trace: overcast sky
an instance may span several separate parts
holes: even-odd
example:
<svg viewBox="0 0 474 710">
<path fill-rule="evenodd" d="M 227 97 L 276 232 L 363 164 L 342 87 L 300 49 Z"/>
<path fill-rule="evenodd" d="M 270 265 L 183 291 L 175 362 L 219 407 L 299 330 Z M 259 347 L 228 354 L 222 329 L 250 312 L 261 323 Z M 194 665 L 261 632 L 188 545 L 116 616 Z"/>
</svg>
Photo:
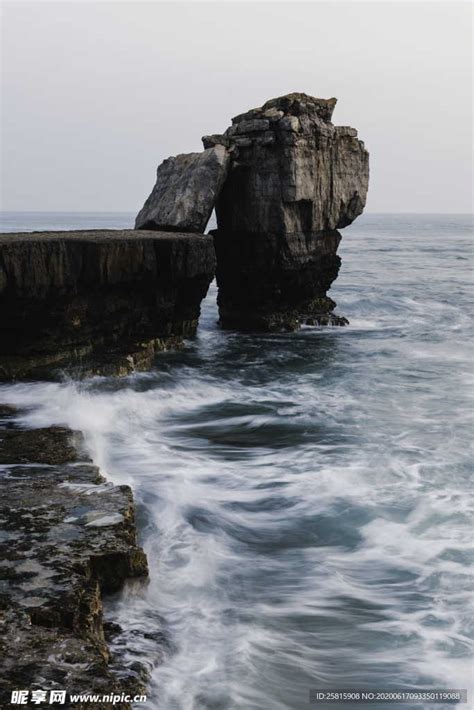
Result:
<svg viewBox="0 0 474 710">
<path fill-rule="evenodd" d="M 471 212 L 471 4 L 467 2 L 234 2 L 176 2 L 3 2 L 2 103 L 2 208 L 6 210 L 85 211 L 138 211 L 152 188 L 157 164 L 170 155 L 202 149 L 200 138 L 205 134 L 224 131 L 232 116 L 263 103 L 267 99 L 293 91 L 339 100 L 332 121 L 357 128 L 371 155 L 371 176 L 367 212 Z"/>
</svg>

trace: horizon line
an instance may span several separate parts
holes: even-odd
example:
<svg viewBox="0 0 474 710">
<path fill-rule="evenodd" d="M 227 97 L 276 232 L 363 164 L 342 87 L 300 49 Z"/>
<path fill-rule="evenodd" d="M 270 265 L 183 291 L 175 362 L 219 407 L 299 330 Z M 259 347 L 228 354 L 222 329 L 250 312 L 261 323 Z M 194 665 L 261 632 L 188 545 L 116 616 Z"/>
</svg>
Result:
<svg viewBox="0 0 474 710">
<path fill-rule="evenodd" d="M 5 214 L 78 214 L 100 214 L 104 215 L 109 214 L 135 214 L 135 211 L 129 210 L 101 210 L 81 209 L 59 210 L 22 210 L 0 209 L 0 213 Z M 441 212 L 432 212 L 422 211 L 418 212 L 410 211 L 364 211 L 359 217 L 366 215 L 384 215 L 388 214 L 393 215 L 397 214 L 430 215 L 467 215 L 474 216 L 474 212 L 461 212 L 457 211 Z"/>
</svg>

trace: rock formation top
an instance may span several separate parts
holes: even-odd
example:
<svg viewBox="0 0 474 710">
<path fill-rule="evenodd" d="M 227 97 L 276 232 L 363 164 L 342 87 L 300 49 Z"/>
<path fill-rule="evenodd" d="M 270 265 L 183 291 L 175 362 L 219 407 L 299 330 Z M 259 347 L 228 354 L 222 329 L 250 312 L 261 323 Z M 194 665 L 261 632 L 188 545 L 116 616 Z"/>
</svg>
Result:
<svg viewBox="0 0 474 710">
<path fill-rule="evenodd" d="M 334 126 L 331 121 L 337 99 L 312 97 L 304 93 L 291 93 L 268 101 L 261 106 L 235 116 L 230 127 L 224 133 L 205 136 L 203 140 L 205 150 L 201 153 L 182 154 L 165 160 L 158 168 L 156 184 L 136 219 L 136 229 L 203 232 L 217 202 L 221 229 L 257 233 L 271 233 L 314 232 L 347 226 L 363 211 L 368 187 L 368 153 L 354 128 Z M 247 170 L 245 179 L 239 189 L 235 189 L 235 177 Z"/>
<path fill-rule="evenodd" d="M 261 107 L 253 109 L 237 116 L 232 119 L 233 124 L 252 118 L 275 118 L 275 111 L 281 111 L 285 114 L 291 114 L 297 116 L 314 110 L 322 120 L 331 121 L 333 111 L 337 102 L 337 98 L 326 99 L 316 98 L 304 93 L 294 92 L 289 94 L 269 100 Z"/>
<path fill-rule="evenodd" d="M 228 149 L 232 156 L 231 169 L 217 206 L 219 229 L 257 233 L 271 233 L 314 232 L 345 227 L 361 214 L 365 205 L 369 174 L 368 154 L 353 128 L 335 126 L 330 122 L 337 99 L 321 99 L 298 93 L 293 93 L 266 102 L 263 106 L 236 116 L 224 134 L 205 136 L 203 142 L 206 148 L 221 145 Z M 238 188 L 235 182 L 237 179 L 242 183 Z"/>
</svg>

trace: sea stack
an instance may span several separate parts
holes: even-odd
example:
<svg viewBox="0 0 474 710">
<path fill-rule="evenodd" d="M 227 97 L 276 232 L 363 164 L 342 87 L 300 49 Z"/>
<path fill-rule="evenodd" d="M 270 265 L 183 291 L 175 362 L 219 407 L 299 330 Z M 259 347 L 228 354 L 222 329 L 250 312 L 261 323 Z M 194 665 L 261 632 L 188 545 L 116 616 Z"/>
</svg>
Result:
<svg viewBox="0 0 474 710">
<path fill-rule="evenodd" d="M 369 180 L 369 155 L 354 128 L 333 125 L 331 121 L 336 99 L 320 99 L 301 93 L 293 93 L 268 101 L 261 107 L 236 116 L 225 133 L 204 136 L 204 152 L 178 155 L 167 159 L 158 167 L 156 184 L 136 219 L 136 229 L 203 232 L 214 207 L 217 215 L 217 230 L 213 231 L 217 262 L 218 301 L 221 326 L 226 328 L 267 331 L 298 328 L 301 323 L 345 325 L 348 320 L 334 313 L 335 303 L 327 294 L 339 271 L 340 261 L 337 251 L 341 236 L 338 230 L 350 224 L 364 210 Z"/>
<path fill-rule="evenodd" d="M 336 99 L 318 99 L 299 92 L 266 101 L 263 106 L 236 116 L 223 135 L 204 136 L 204 148 L 223 145 L 231 155 L 230 167 L 216 202 L 217 229 L 214 233 L 217 262 L 218 303 L 221 323 L 224 327 L 245 330 L 296 329 L 302 322 L 342 325 L 348 321 L 332 312 L 336 304 L 326 294 L 338 273 L 340 261 L 337 251 L 341 236 L 338 230 L 350 224 L 364 209 L 369 181 L 369 155 L 354 128 L 333 125 L 331 121 Z"/>
</svg>

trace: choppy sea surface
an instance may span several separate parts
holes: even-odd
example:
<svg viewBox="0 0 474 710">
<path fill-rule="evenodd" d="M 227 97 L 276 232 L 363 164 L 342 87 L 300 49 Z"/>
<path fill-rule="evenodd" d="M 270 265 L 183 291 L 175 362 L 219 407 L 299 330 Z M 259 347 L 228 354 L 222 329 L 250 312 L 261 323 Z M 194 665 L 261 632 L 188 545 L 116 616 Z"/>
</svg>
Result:
<svg viewBox="0 0 474 710">
<path fill-rule="evenodd" d="M 471 688 L 472 639 L 472 418 L 472 219 L 466 215 L 406 215 L 365 215 L 343 231 L 341 272 L 330 293 L 351 324 L 345 328 L 306 327 L 297 333 L 254 335 L 219 330 L 213 285 L 204 304 L 198 333 L 181 352 L 159 354 L 154 371 L 121 379 L 96 378 L 80 382 L 6 384 L 0 387 L 0 400 L 31 408 L 22 418 L 29 425 L 64 424 L 84 431 L 91 454 L 113 482 L 131 484 L 139 507 L 140 536 L 150 562 L 150 584 L 133 584 L 107 604 L 107 615 L 122 625 L 125 633 L 114 644 L 126 649 L 125 661 L 162 659 L 153 669 L 148 708 L 159 710 L 280 710 L 309 708 L 309 689 L 352 688 Z M 133 214 L 8 214 L 3 217 L 2 231 L 132 226 Z M 432 707 L 405 703 L 393 707 Z"/>
</svg>

